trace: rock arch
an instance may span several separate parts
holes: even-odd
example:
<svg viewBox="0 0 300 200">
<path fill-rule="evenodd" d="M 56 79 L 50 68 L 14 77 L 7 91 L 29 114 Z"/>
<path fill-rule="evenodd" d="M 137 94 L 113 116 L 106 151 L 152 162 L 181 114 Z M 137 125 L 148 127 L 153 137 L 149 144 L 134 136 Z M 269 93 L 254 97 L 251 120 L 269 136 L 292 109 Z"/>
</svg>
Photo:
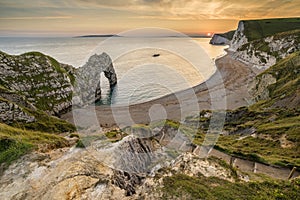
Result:
<svg viewBox="0 0 300 200">
<path fill-rule="evenodd" d="M 76 70 L 75 74 L 76 82 L 74 86 L 73 105 L 84 105 L 93 103 L 101 99 L 101 91 L 100 80 L 101 74 L 103 71 L 105 76 L 108 80 L 110 85 L 111 91 L 117 83 L 117 76 L 114 69 L 112 61 L 109 55 L 105 52 L 99 55 L 95 54 L 90 57 L 85 65 Z"/>
</svg>

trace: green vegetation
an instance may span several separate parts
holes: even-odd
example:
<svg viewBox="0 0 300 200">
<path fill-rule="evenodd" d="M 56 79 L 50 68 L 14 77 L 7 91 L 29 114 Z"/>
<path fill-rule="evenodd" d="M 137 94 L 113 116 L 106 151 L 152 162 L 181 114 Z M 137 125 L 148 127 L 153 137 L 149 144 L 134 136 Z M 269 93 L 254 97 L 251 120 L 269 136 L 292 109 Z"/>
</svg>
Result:
<svg viewBox="0 0 300 200">
<path fill-rule="evenodd" d="M 300 190 L 300 183 L 298 179 L 294 180 L 293 182 L 283 181 L 277 181 L 249 182 L 248 183 L 238 182 L 234 183 L 214 177 L 205 177 L 200 174 L 196 177 L 191 177 L 184 174 L 176 174 L 169 177 L 165 177 L 163 180 L 163 185 L 162 189 L 163 199 L 210 199 L 208 200 L 238 199 L 273 200 L 281 199 L 282 200 L 299 199 L 300 197 L 299 188 Z"/>
<path fill-rule="evenodd" d="M 75 126 L 67 122 L 56 117 L 51 116 L 43 111 L 52 111 L 50 104 L 54 105 L 67 100 L 65 99 L 56 99 L 56 97 L 41 95 L 47 92 L 51 92 L 55 90 L 49 86 L 42 85 L 45 81 L 49 81 L 49 74 L 54 71 L 58 72 L 59 76 L 64 76 L 64 74 L 68 73 L 64 67 L 54 59 L 39 52 L 31 52 L 23 54 L 19 56 L 13 56 L 0 52 L 1 56 L 7 59 L 13 61 L 11 68 L 19 74 L 13 78 L 9 76 L 0 79 L 0 101 L 15 105 L 11 108 L 19 111 L 17 112 L 23 112 L 30 116 L 34 117 L 36 121 L 28 123 L 26 120 L 12 118 L 4 122 L 8 125 L 0 123 L 0 162 L 7 166 L 23 155 L 34 150 L 46 151 L 51 149 L 64 147 L 70 144 L 63 138 L 57 135 L 59 133 L 71 132 L 75 131 Z M 29 76 L 21 70 L 27 69 L 27 73 L 31 72 L 30 66 L 33 65 L 49 66 L 50 61 L 50 69 L 44 71 L 46 73 L 37 73 L 33 71 L 35 75 Z M 34 84 L 31 90 L 25 91 L 12 91 L 9 86 L 13 83 L 20 83 L 24 85 L 29 84 Z M 34 108 L 29 102 L 29 98 L 34 98 Z M 71 95 L 66 98 L 70 100 Z M 63 87 L 68 84 L 63 83 Z M 40 84 L 42 86 L 34 87 Z M 40 97 L 36 95 L 40 93 Z M 62 78 L 58 80 L 64 80 Z"/>
<path fill-rule="evenodd" d="M 64 147 L 68 146 L 68 142 L 64 138 L 57 135 L 40 132 L 24 130 L 16 128 L 0 123 L 0 164 L 4 163 L 6 167 L 14 161 L 23 155 L 33 150 L 47 150 Z"/>
<path fill-rule="evenodd" d="M 14 62 L 10 67 L 15 71 L 17 76 L 13 78 L 9 76 L 5 76 L 1 78 L 0 83 L 3 87 L 9 88 L 12 83 L 16 84 L 20 84 L 20 90 L 16 92 L 23 96 L 29 99 L 39 109 L 45 111 L 54 111 L 55 105 L 59 105 L 64 102 L 71 101 L 72 97 L 72 92 L 67 92 L 62 95 L 61 90 L 68 87 L 75 83 L 74 69 L 70 66 L 58 63 L 58 61 L 51 57 L 43 54 L 39 52 L 29 52 L 18 56 L 10 55 L 3 53 L 0 55 L 9 60 Z M 70 83 L 66 78 L 66 75 L 70 79 Z M 38 66 L 38 70 L 34 69 Z M 40 71 L 42 67 L 44 70 Z M 59 88 L 56 86 L 59 85 Z"/>
<path fill-rule="evenodd" d="M 26 123 L 15 121 L 8 125 L 10 125 L 17 128 L 43 132 L 52 133 L 53 133 L 74 132 L 76 129 L 74 125 L 67 122 L 56 117 L 55 117 L 48 115 L 42 111 L 38 110 L 30 110 L 21 106 L 18 107 L 22 107 L 23 111 L 36 118 L 36 122 Z"/>
<path fill-rule="evenodd" d="M 271 19 L 255 20 L 251 20 L 243 21 L 245 25 L 245 34 L 247 37 L 249 42 L 252 41 L 270 36 L 274 35 L 277 33 L 279 33 L 293 30 L 300 29 L 300 18 L 280 18 L 278 19 Z"/>
<path fill-rule="evenodd" d="M 85 148 L 86 146 L 81 139 L 79 140 L 78 140 L 76 144 L 76 148 Z"/>
<path fill-rule="evenodd" d="M 125 137 L 129 135 L 121 130 L 112 130 L 110 131 L 105 133 L 105 135 L 110 141 L 111 142 L 117 142 L 121 140 Z"/>
<path fill-rule="evenodd" d="M 273 106 L 276 102 L 280 107 L 280 103 L 284 97 L 284 99 L 289 99 L 288 103 L 292 103 L 292 99 L 300 98 L 300 69 L 299 71 L 300 63 L 300 52 L 295 52 L 297 53 L 292 54 L 288 57 L 282 60 L 258 76 L 257 77 L 258 80 L 261 80 L 263 75 L 267 74 L 271 74 L 276 79 L 276 83 L 269 86 L 268 87 L 270 98 L 269 100 L 264 102 L 260 102 L 259 107 L 268 107 Z M 282 106 L 292 106 L 285 103 L 284 102 Z M 297 104 L 293 106 L 300 107 Z"/>
<path fill-rule="evenodd" d="M 259 38 L 257 39 L 252 41 L 245 44 L 240 47 L 239 47 L 238 51 L 244 51 L 251 52 L 255 53 L 255 56 L 260 58 L 261 62 L 265 64 L 267 63 L 266 58 L 266 57 L 259 52 L 264 52 L 269 56 L 273 56 L 278 60 L 276 61 L 280 61 L 281 57 L 278 56 L 281 55 L 291 51 L 290 46 L 283 47 L 280 49 L 276 50 L 272 50 L 269 45 L 269 42 L 264 39 L 266 38 Z M 294 42 L 294 44 L 296 44 L 300 43 L 300 29 L 296 29 L 298 30 L 294 30 L 285 32 L 281 32 L 274 35 L 272 35 L 275 41 L 276 40 L 282 39 L 284 38 L 293 38 Z"/>
<path fill-rule="evenodd" d="M 221 135 L 215 147 L 217 149 L 232 155 L 259 162 L 285 166 L 300 166 L 300 122 L 300 110 L 274 109 L 266 111 L 258 110 L 253 110 L 250 108 L 243 107 L 235 111 L 229 111 L 228 115 L 232 116 L 227 118 L 224 129 L 230 133 L 230 135 Z M 195 137 L 195 144 L 201 144 L 205 135 L 206 134 L 200 132 Z M 255 137 L 250 135 L 256 133 Z"/>
<path fill-rule="evenodd" d="M 287 166 L 300 166 L 300 109 L 299 105 L 300 93 L 300 52 L 297 52 L 282 60 L 261 74 L 257 76 L 258 81 L 262 79 L 263 75 L 270 74 L 276 78 L 276 83 L 272 84 L 267 87 L 269 91 L 269 99 L 258 102 L 248 108 L 243 108 L 227 113 L 232 116 L 226 120 L 225 129 L 233 135 L 220 137 L 216 147 L 230 153 L 240 155 L 249 159 L 249 155 L 258 161 Z M 248 137 L 239 140 L 241 132 L 253 128 L 257 137 L 251 137 L 248 133 Z"/>
<path fill-rule="evenodd" d="M 282 60 L 261 74 L 257 76 L 258 85 L 264 74 L 270 74 L 276 79 L 276 83 L 272 84 L 267 87 L 269 91 L 269 99 L 260 101 L 248 107 L 242 107 L 233 111 L 227 111 L 224 129 L 229 135 L 221 135 L 215 147 L 217 149 L 236 156 L 259 162 L 284 166 L 300 166 L 300 107 L 299 103 L 300 99 L 300 73 L 299 69 L 300 61 L 300 52 L 297 52 Z M 191 124 L 199 123 L 200 128 L 194 138 L 193 143 L 198 145 L 202 144 L 208 130 L 210 121 L 210 117 L 204 117 L 207 111 L 202 111 L 198 117 L 191 117 L 186 120 L 186 123 Z"/>
<path fill-rule="evenodd" d="M 215 34 L 220 36 L 223 37 L 229 39 L 227 40 L 232 40 L 233 36 L 234 36 L 235 30 L 230 31 L 225 33 L 219 34 Z"/>
<path fill-rule="evenodd" d="M 39 52 L 29 52 L 25 53 L 19 56 L 29 56 L 40 57 L 40 61 L 45 61 L 45 59 L 49 59 L 51 63 L 51 64 L 57 72 L 62 73 L 67 73 L 66 69 L 62 67 L 60 63 L 55 59 L 52 57 Z M 71 80 L 74 77 L 70 77 Z"/>
</svg>

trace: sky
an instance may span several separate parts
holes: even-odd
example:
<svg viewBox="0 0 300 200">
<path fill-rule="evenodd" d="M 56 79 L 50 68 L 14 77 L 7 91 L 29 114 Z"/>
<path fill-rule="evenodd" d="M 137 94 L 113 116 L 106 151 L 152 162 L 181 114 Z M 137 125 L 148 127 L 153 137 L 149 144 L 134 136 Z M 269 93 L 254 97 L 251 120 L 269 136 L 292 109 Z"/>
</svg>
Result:
<svg viewBox="0 0 300 200">
<path fill-rule="evenodd" d="M 300 0 L 126 0 L 30 0 L 0 0 L 0 36 L 70 36 L 92 34 L 115 34 L 132 29 L 148 27 L 157 27 L 170 29 L 188 34 L 206 34 L 210 33 L 223 32 L 236 29 L 239 20 L 267 18 L 296 17 L 300 16 Z"/>
</svg>

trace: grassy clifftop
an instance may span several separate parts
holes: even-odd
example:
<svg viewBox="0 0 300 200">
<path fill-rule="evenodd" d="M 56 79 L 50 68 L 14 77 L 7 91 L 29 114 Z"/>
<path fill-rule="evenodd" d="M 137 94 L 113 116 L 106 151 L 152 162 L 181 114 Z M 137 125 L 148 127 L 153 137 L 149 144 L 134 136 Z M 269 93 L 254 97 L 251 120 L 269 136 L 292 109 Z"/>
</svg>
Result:
<svg viewBox="0 0 300 200">
<path fill-rule="evenodd" d="M 285 32 L 293 30 L 300 29 L 300 18 L 279 18 L 277 19 L 273 19 L 253 20 L 247 20 L 243 21 L 245 26 L 245 30 L 244 33 L 247 37 L 249 42 L 255 40 L 271 36 L 278 33 Z"/>
<path fill-rule="evenodd" d="M 229 40 L 233 40 L 232 39 L 234 35 L 235 31 L 236 30 L 231 31 L 224 33 L 219 33 L 215 34 L 225 38 Z"/>
</svg>

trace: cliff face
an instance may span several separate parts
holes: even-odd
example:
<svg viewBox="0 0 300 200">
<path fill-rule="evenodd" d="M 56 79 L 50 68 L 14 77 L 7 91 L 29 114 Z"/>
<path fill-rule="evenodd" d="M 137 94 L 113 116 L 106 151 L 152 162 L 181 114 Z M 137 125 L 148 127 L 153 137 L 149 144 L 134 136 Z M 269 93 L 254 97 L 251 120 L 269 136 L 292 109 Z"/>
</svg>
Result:
<svg viewBox="0 0 300 200">
<path fill-rule="evenodd" d="M 245 26 L 244 21 L 240 21 L 238 25 L 238 27 L 234 34 L 232 41 L 230 42 L 230 46 L 229 50 L 234 51 L 235 51 L 241 46 L 249 42 L 248 41 L 248 40 L 245 34 L 244 35 Z"/>
<path fill-rule="evenodd" d="M 19 56 L 13 56 L 0 52 L 0 82 L 3 87 L 23 97 L 31 104 L 37 108 L 52 115 L 58 115 L 71 106 L 72 92 L 72 88 L 71 79 L 73 78 L 66 70 L 63 65 L 59 63 L 51 57 L 35 52 L 23 54 Z"/>
<path fill-rule="evenodd" d="M 262 68 L 267 68 L 273 65 L 281 59 L 286 57 L 292 53 L 300 50 L 300 27 L 299 18 L 293 18 L 289 19 L 281 19 L 259 20 L 240 21 L 237 29 L 230 44 L 229 50 L 234 52 L 234 57 L 239 60 L 255 67 Z"/>
<path fill-rule="evenodd" d="M 165 176 L 172 176 L 172 173 L 185 173 L 191 176 L 196 176 L 200 173 L 208 177 L 213 176 L 219 176 L 223 179 L 233 181 L 229 170 L 224 167 L 217 162 L 204 159 L 201 160 L 195 155 L 190 152 L 179 157 L 178 155 L 162 149 L 166 148 L 173 149 L 187 148 L 187 150 L 192 151 L 193 147 L 177 136 L 178 127 L 167 125 L 163 127 L 158 127 L 162 131 L 156 131 L 156 128 L 149 132 L 154 136 L 145 138 L 138 138 L 130 136 L 115 144 L 101 146 L 105 141 L 96 141 L 92 146 L 87 146 L 84 150 L 76 148 L 55 150 L 47 153 L 34 153 L 24 157 L 7 169 L 1 177 L 0 182 L 0 194 L 3 199 L 20 199 L 23 197 L 30 199 L 135 199 L 142 195 L 145 198 L 149 198 L 153 195 L 148 193 L 150 188 L 159 191 L 159 184 L 162 180 L 163 176 L 154 177 L 158 169 L 165 167 L 165 170 L 173 169 L 168 173 L 161 172 Z M 144 126 L 131 128 L 125 131 L 130 131 L 134 134 L 145 134 Z M 102 161 L 97 155 L 105 157 L 106 152 L 114 166 Z M 157 167 L 152 161 L 158 160 L 162 165 Z M 174 159 L 177 157 L 176 161 L 171 162 L 170 158 Z M 111 149 L 113 149 L 113 154 L 109 154 Z"/>
<path fill-rule="evenodd" d="M 214 35 L 210 41 L 210 44 L 217 45 L 228 45 L 230 44 L 230 40 L 218 34 L 214 34 Z"/>
<path fill-rule="evenodd" d="M 219 34 L 221 33 L 214 34 L 211 40 L 210 39 L 210 44 L 215 45 L 229 45 L 234 35 L 235 31 L 230 31 L 225 33 Z"/>
<path fill-rule="evenodd" d="M 300 50 L 300 30 L 297 31 L 285 32 L 261 39 L 257 40 L 247 43 L 244 42 L 247 40 L 240 40 L 241 42 L 233 41 L 232 43 L 231 50 L 236 49 L 234 56 L 238 59 L 246 63 L 254 66 L 260 68 L 267 68 L 275 64 L 279 60 L 286 57 L 292 53 Z M 242 37 L 245 38 L 245 36 Z"/>
</svg>

